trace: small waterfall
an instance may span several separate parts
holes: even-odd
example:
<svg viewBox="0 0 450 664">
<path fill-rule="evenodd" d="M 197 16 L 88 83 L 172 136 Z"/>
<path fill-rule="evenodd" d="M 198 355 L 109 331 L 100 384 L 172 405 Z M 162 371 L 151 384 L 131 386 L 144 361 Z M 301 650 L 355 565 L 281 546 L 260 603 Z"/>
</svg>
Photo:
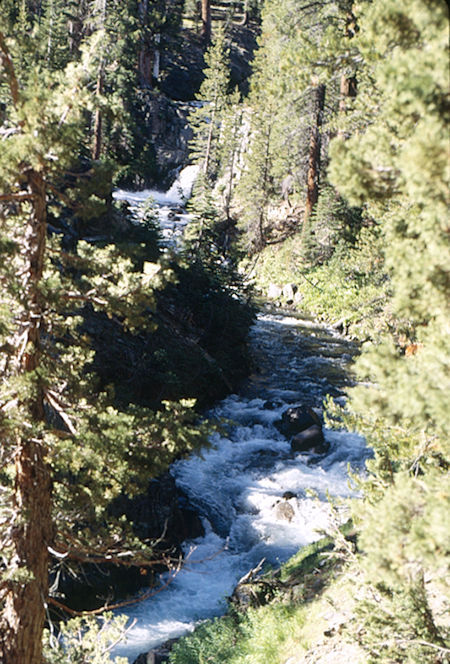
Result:
<svg viewBox="0 0 450 664">
<path fill-rule="evenodd" d="M 158 222 L 161 228 L 162 244 L 173 247 L 177 245 L 183 233 L 185 226 L 189 223 L 190 219 L 184 208 L 192 193 L 193 186 L 198 173 L 199 167 L 195 165 L 189 165 L 180 171 L 179 175 L 167 192 L 150 189 L 136 192 L 119 189 L 115 191 L 113 195 L 116 200 L 127 201 L 138 222 L 140 217 L 140 208 L 149 198 L 153 200 L 157 207 Z"/>
<path fill-rule="evenodd" d="M 198 174 L 199 167 L 195 165 L 189 165 L 181 170 L 177 178 L 166 192 L 152 189 L 148 189 L 135 192 L 121 189 L 117 189 L 113 195 L 116 200 L 125 200 L 133 206 L 137 206 L 143 203 L 150 197 L 160 206 L 167 206 L 171 207 L 184 206 L 187 200 L 190 198 L 195 180 Z"/>
<path fill-rule="evenodd" d="M 177 178 L 165 195 L 168 204 L 180 205 L 184 205 L 190 197 L 192 193 L 193 186 L 198 175 L 199 169 L 198 165 L 190 165 L 182 169 Z"/>
</svg>

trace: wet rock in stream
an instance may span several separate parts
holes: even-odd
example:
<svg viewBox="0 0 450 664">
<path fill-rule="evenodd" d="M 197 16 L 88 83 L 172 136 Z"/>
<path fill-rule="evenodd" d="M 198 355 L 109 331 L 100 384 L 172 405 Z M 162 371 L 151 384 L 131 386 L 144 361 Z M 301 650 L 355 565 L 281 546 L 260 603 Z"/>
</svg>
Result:
<svg viewBox="0 0 450 664">
<path fill-rule="evenodd" d="M 294 406 L 286 409 L 282 414 L 281 420 L 274 422 L 275 427 L 285 436 L 288 438 L 306 430 L 315 425 L 321 428 L 321 424 L 320 419 L 316 413 L 310 408 L 306 408 L 303 406 Z"/>
</svg>

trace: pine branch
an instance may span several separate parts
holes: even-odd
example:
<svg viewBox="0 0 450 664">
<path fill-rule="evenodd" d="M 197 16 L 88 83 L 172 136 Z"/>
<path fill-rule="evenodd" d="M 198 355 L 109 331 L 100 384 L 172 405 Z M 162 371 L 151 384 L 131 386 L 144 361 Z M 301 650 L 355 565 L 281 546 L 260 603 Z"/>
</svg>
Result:
<svg viewBox="0 0 450 664">
<path fill-rule="evenodd" d="M 72 435 L 77 435 L 77 431 L 65 409 L 66 407 L 60 399 L 58 395 L 54 392 L 50 390 L 45 390 L 45 397 L 49 403 L 59 415 L 66 425 Z"/>
<path fill-rule="evenodd" d="M 75 203 L 68 197 L 51 184 L 47 182 L 48 189 L 68 207 L 72 209 L 76 208 L 75 207 Z"/>
<path fill-rule="evenodd" d="M 130 550 L 126 551 L 109 548 L 106 544 L 103 549 L 99 548 L 90 547 L 77 540 L 69 533 L 60 531 L 59 536 L 67 542 L 56 545 L 55 553 L 57 557 L 67 556 L 68 559 L 75 562 L 99 564 L 104 563 L 110 563 L 124 567 L 153 567 L 162 565 L 169 567 L 173 560 L 167 555 L 154 560 L 150 560 L 143 558 L 137 558 L 137 552 Z M 167 530 L 165 529 L 160 538 L 153 541 L 151 545 L 156 546 L 162 542 Z M 125 560 L 125 556 L 133 559 L 131 560 Z"/>
<path fill-rule="evenodd" d="M 100 306 L 106 306 L 107 302 L 97 297 L 92 297 L 91 294 L 94 291 L 90 291 L 86 294 L 76 293 L 67 293 L 60 296 L 62 300 L 77 300 L 83 302 L 87 302 L 96 304 Z"/>
<path fill-rule="evenodd" d="M 112 643 L 104 650 L 104 654 L 105 654 L 112 651 L 124 638 L 132 629 L 136 624 L 138 622 L 136 618 L 131 622 L 131 623 L 116 640 Z M 106 626 L 104 625 L 102 629 Z"/>
<path fill-rule="evenodd" d="M 28 200 L 32 200 L 35 198 L 34 195 L 28 192 L 17 192 L 19 193 L 0 194 L 0 202 L 4 201 L 7 202 L 14 202 L 12 201 L 20 202 Z"/>
</svg>

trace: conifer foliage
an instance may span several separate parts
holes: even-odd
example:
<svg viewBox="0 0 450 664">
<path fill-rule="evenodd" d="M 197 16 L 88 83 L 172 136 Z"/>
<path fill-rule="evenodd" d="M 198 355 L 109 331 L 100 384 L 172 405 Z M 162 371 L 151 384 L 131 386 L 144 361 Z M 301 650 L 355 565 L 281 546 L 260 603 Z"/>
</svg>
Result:
<svg viewBox="0 0 450 664">
<path fill-rule="evenodd" d="M 191 114 L 190 121 L 194 136 L 190 146 L 191 157 L 195 163 L 199 164 L 204 175 L 209 182 L 213 182 L 217 176 L 219 164 L 219 143 L 221 127 L 227 100 L 229 84 L 229 48 L 227 44 L 224 28 L 220 26 L 215 33 L 213 42 L 205 54 L 204 80 L 197 96 L 198 106 Z"/>
<path fill-rule="evenodd" d="M 296 223 L 296 229 L 300 231 L 306 255 L 311 251 L 317 256 L 330 253 L 329 242 L 333 220 L 329 224 L 317 217 L 321 192 L 327 188 L 328 147 L 340 105 L 339 84 L 342 77 L 349 77 L 355 72 L 354 47 L 350 48 L 350 37 L 347 25 L 352 2 L 324 2 L 305 3 L 294 0 L 275 2 L 268 0 L 264 5 L 262 15 L 262 30 L 254 63 L 250 94 L 248 100 L 248 145 L 237 193 L 244 203 L 241 225 L 246 237 L 245 244 L 249 252 L 259 251 L 273 241 L 273 228 L 278 220 L 276 209 L 283 198 L 289 215 Z"/>
<path fill-rule="evenodd" d="M 119 522 L 105 528 L 106 506 L 121 490 L 135 491 L 143 480 L 162 471 L 181 449 L 191 449 L 205 440 L 200 428 L 191 429 L 191 403 L 164 405 L 158 413 L 130 406 L 127 412 L 116 410 L 112 394 L 98 394 L 89 367 L 93 354 L 80 328 L 84 307 L 96 308 L 118 319 L 130 332 L 150 325 L 156 287 L 166 282 L 163 267 L 145 262 L 140 270 L 112 244 L 99 249 L 81 240 L 74 251 L 66 252 L 56 236 L 48 237 L 48 213 L 71 203 L 70 181 L 77 187 L 80 156 L 90 138 L 83 121 L 94 103 L 85 84 L 98 41 L 95 34 L 81 48 L 81 60 L 51 72 L 35 61 L 22 68 L 22 42 L 10 34 L 0 32 L 0 88 L 2 95 L 0 135 L 0 236 L 1 264 L 0 363 L 2 378 L 0 393 L 1 470 L 0 525 L 0 658 L 3 664 L 42 664 L 42 632 L 50 598 L 48 584 L 51 557 L 66 564 L 72 559 L 87 562 L 112 561 L 148 565 L 154 555 L 150 545 L 136 542 Z"/>
<path fill-rule="evenodd" d="M 369 661 L 444 662 L 448 653 L 444 615 L 448 608 L 450 538 L 444 515 L 449 509 L 449 430 L 450 350 L 448 332 L 450 292 L 449 274 L 450 256 L 448 213 L 449 198 L 448 105 L 448 11 L 443 2 L 403 1 L 364 4 L 357 20 L 361 31 L 355 40 L 365 64 L 360 73 L 359 99 L 354 112 L 361 120 L 361 107 L 370 120 L 357 136 L 332 143 L 331 178 L 350 203 L 364 204 L 380 225 L 384 239 L 384 256 L 389 273 L 396 324 L 363 354 L 357 366 L 366 386 L 354 390 L 350 404 L 376 453 L 369 465 L 370 474 L 365 487 L 366 499 L 356 511 L 361 530 L 363 588 L 359 611 L 359 638 L 369 652 Z"/>
</svg>

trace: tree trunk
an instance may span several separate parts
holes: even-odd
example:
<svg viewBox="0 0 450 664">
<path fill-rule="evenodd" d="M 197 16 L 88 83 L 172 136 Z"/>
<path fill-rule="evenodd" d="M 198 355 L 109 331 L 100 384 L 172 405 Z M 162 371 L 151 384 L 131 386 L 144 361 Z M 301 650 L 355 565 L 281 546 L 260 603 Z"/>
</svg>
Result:
<svg viewBox="0 0 450 664">
<path fill-rule="evenodd" d="M 3 606 L 0 622 L 0 661 L 4 664 L 42 664 L 42 639 L 45 617 L 45 609 L 48 593 L 48 548 L 52 535 L 51 506 L 51 480 L 45 458 L 47 449 L 37 432 L 34 438 L 27 439 L 17 438 L 15 458 L 15 478 L 13 498 L 13 517 L 10 524 L 10 537 L 12 553 L 7 582 L 0 594 Z M 40 340 L 43 321 L 42 301 L 39 288 L 43 270 L 46 236 L 46 202 L 45 181 L 42 173 L 30 169 L 26 174 L 32 201 L 32 211 L 28 221 L 22 254 L 26 263 L 26 268 L 21 285 L 27 307 L 17 330 L 24 343 L 18 344 L 17 371 L 23 375 L 28 375 L 33 387 L 33 395 L 28 411 L 31 429 L 44 420 L 43 387 L 38 377 L 32 375 L 40 365 Z"/>
<path fill-rule="evenodd" d="M 345 74 L 342 74 L 340 82 L 340 91 L 339 112 L 341 115 L 345 114 L 347 107 L 347 99 L 354 98 L 357 96 L 357 81 L 356 76 L 349 76 Z M 359 30 L 356 19 L 351 8 L 347 13 L 346 18 L 345 37 L 352 39 Z M 344 129 L 339 129 L 337 136 L 345 139 L 346 135 Z"/>
<path fill-rule="evenodd" d="M 93 137 L 92 156 L 92 160 L 98 160 L 100 157 L 102 149 L 102 139 L 103 119 L 101 110 L 99 106 L 99 102 L 104 88 L 105 67 L 104 58 L 104 44 L 102 44 L 99 64 L 97 76 L 96 94 L 97 106 L 95 113 Z M 106 19 L 107 0 L 101 0 L 100 29 L 105 30 Z"/>
<path fill-rule="evenodd" d="M 242 111 L 234 111 L 231 138 L 231 151 L 229 165 L 229 178 L 226 196 L 225 199 L 225 211 L 228 221 L 230 218 L 231 200 L 232 200 L 235 169 L 235 163 L 239 148 L 239 132 L 242 121 Z"/>
<path fill-rule="evenodd" d="M 161 34 L 155 34 L 155 47 L 153 65 L 153 69 L 152 73 L 153 81 L 156 85 L 160 75 L 160 68 L 161 54 L 160 50 Z"/>
<path fill-rule="evenodd" d="M 348 99 L 357 97 L 357 81 L 356 77 L 348 77 L 344 74 L 342 74 L 340 82 L 340 93 L 339 110 L 339 114 L 344 115 L 347 109 L 347 103 Z M 341 127 L 338 131 L 337 136 L 341 138 L 346 138 L 346 133 Z"/>
<path fill-rule="evenodd" d="M 214 101 L 214 104 L 209 124 L 208 131 L 207 146 L 206 144 L 205 157 L 203 167 L 203 172 L 207 178 L 208 173 L 211 156 L 212 148 L 213 135 L 215 127 L 216 120 L 216 116 L 218 111 L 218 101 L 217 96 Z"/>
<path fill-rule="evenodd" d="M 255 241 L 255 249 L 257 252 L 262 250 L 265 245 L 265 234 L 264 225 L 269 197 L 268 184 L 269 186 L 270 162 L 270 153 L 272 129 L 272 123 L 270 122 L 267 128 L 264 144 L 264 163 L 262 171 L 262 181 L 261 183 L 262 199 L 257 217 L 257 221 Z"/>
<path fill-rule="evenodd" d="M 305 235 L 308 224 L 312 211 L 318 200 L 319 194 L 320 163 L 321 143 L 321 127 L 323 120 L 323 114 L 326 88 L 324 84 L 318 84 L 315 89 L 314 106 L 312 124 L 312 130 L 310 142 L 307 181 L 307 192 L 303 226 L 303 235 Z"/>
<path fill-rule="evenodd" d="M 250 19 L 249 0 L 245 0 L 244 3 L 243 12 L 242 25 L 247 26 L 249 23 Z"/>
<path fill-rule="evenodd" d="M 94 123 L 92 157 L 93 160 L 97 161 L 100 157 L 102 149 L 102 135 L 103 119 L 101 110 L 98 105 L 95 112 Z M 98 74 L 96 91 L 97 103 L 99 103 L 99 99 L 103 91 L 104 79 L 104 73 L 103 62 L 101 62 Z"/>
<path fill-rule="evenodd" d="M 209 44 L 211 37 L 211 7 L 210 0 L 201 0 L 201 8 L 202 30 L 202 37 L 205 45 Z"/>
<path fill-rule="evenodd" d="M 153 54 L 149 44 L 148 27 L 148 0 L 142 0 L 139 4 L 139 15 L 141 32 L 140 45 L 138 60 L 139 78 L 140 86 L 146 88 L 152 88 Z"/>
</svg>

